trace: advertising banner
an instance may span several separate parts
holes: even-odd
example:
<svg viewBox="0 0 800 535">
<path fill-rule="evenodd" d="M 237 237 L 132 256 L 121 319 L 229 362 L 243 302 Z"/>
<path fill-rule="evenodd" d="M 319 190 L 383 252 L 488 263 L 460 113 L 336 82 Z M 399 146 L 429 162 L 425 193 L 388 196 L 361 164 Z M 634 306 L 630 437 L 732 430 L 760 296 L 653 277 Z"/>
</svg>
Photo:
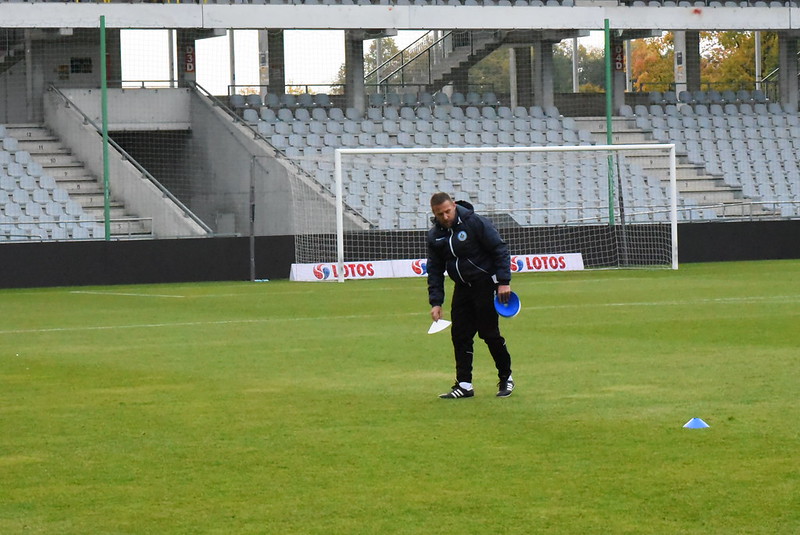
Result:
<svg viewBox="0 0 800 535">
<path fill-rule="evenodd" d="M 427 259 L 408 259 L 404 260 L 356 262 L 345 262 L 344 267 L 344 278 L 348 280 L 389 278 L 422 277 L 427 275 Z M 584 270 L 584 266 L 581 253 L 560 254 L 514 255 L 511 258 L 511 273 Z M 314 264 L 292 264 L 290 278 L 294 281 L 337 281 L 340 267 L 335 263 L 316 263 Z"/>
</svg>

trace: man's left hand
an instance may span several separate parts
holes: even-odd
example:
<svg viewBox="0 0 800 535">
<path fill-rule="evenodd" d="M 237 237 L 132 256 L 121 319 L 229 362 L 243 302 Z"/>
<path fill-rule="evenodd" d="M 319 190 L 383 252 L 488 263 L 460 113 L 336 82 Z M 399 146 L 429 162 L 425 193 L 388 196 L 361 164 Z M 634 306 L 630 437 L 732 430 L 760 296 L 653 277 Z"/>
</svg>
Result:
<svg viewBox="0 0 800 535">
<path fill-rule="evenodd" d="M 504 304 L 508 302 L 511 292 L 510 285 L 497 285 L 497 296 L 499 301 Z"/>
</svg>

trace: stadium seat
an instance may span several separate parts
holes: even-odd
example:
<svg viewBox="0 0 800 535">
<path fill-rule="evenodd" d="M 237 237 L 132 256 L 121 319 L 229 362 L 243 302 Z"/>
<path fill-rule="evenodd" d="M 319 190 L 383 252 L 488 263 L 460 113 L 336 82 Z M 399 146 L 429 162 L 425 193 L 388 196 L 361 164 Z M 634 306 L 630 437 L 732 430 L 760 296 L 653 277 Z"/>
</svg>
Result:
<svg viewBox="0 0 800 535">
<path fill-rule="evenodd" d="M 418 94 L 418 106 L 423 106 L 427 108 L 433 107 L 434 105 L 433 95 L 426 91 L 424 91 Z"/>
<path fill-rule="evenodd" d="M 485 92 L 482 96 L 482 104 L 485 106 L 499 106 L 500 102 L 497 96 L 494 92 Z"/>
<path fill-rule="evenodd" d="M 18 142 L 16 138 L 8 136 L 4 137 L 2 142 L 3 150 L 12 153 L 16 152 L 19 148 Z"/>
<path fill-rule="evenodd" d="M 400 95 L 396 93 L 387 93 L 385 96 L 385 106 L 400 107 L 402 103 Z"/>
<path fill-rule="evenodd" d="M 758 89 L 755 89 L 752 93 L 752 99 L 754 103 L 767 103 L 767 99 L 765 94 L 762 90 Z"/>
<path fill-rule="evenodd" d="M 750 91 L 741 89 L 736 92 L 736 100 L 741 103 L 748 103 L 752 102 L 752 97 Z"/>
<path fill-rule="evenodd" d="M 465 98 L 467 106 L 476 107 L 480 106 L 482 103 L 481 95 L 478 92 L 471 91 L 466 94 Z"/>
<path fill-rule="evenodd" d="M 346 119 L 344 113 L 341 108 L 331 107 L 328 112 L 329 120 L 342 122 Z"/>
<path fill-rule="evenodd" d="M 36 179 L 26 174 L 22 174 L 17 181 L 18 187 L 28 192 L 31 192 L 39 188 Z"/>
<path fill-rule="evenodd" d="M 650 91 L 648 94 L 648 100 L 649 104 L 661 105 L 664 101 L 662 93 L 659 91 Z"/>
<path fill-rule="evenodd" d="M 236 111 L 243 109 L 246 105 L 246 103 L 244 95 L 237 94 L 229 95 L 229 103 L 231 107 Z"/>
<path fill-rule="evenodd" d="M 25 171 L 22 165 L 16 162 L 10 162 L 7 166 L 6 170 L 9 176 L 13 178 L 18 179 L 25 175 Z"/>
<path fill-rule="evenodd" d="M 295 94 L 286 93 L 279 96 L 280 102 L 280 106 L 284 108 L 293 109 L 297 107 L 297 98 Z"/>
<path fill-rule="evenodd" d="M 278 118 L 274 109 L 266 107 L 261 107 L 259 114 L 261 121 L 272 123 L 277 122 Z"/>
<path fill-rule="evenodd" d="M 246 94 L 245 97 L 245 105 L 249 107 L 256 108 L 256 109 L 261 108 L 262 104 L 262 100 L 260 94 Z"/>
<path fill-rule="evenodd" d="M 716 90 L 707 90 L 707 101 L 711 104 L 722 104 L 723 100 L 722 95 Z"/>
<path fill-rule="evenodd" d="M 691 99 L 694 104 L 708 104 L 708 100 L 707 96 L 706 91 L 702 90 L 691 91 Z"/>
<path fill-rule="evenodd" d="M 450 99 L 446 93 L 438 92 L 433 95 L 433 102 L 434 106 L 446 106 L 450 104 Z"/>
<path fill-rule="evenodd" d="M 314 94 L 307 93 L 303 93 L 296 96 L 296 106 L 299 108 L 311 108 L 315 106 Z"/>
<path fill-rule="evenodd" d="M 267 93 L 264 97 L 264 103 L 265 107 L 273 108 L 278 108 L 281 106 L 280 97 L 278 94 L 271 93 Z"/>
<path fill-rule="evenodd" d="M 382 107 L 384 102 L 382 93 L 371 93 L 368 98 L 369 105 L 374 108 L 378 108 Z"/>
<path fill-rule="evenodd" d="M 723 102 L 727 104 L 735 104 L 738 102 L 735 91 L 730 90 L 725 90 L 721 92 L 721 98 Z"/>
<path fill-rule="evenodd" d="M 255 125 L 259 120 L 259 114 L 257 110 L 251 108 L 247 108 L 243 110 L 242 118 L 246 122 Z"/>
</svg>

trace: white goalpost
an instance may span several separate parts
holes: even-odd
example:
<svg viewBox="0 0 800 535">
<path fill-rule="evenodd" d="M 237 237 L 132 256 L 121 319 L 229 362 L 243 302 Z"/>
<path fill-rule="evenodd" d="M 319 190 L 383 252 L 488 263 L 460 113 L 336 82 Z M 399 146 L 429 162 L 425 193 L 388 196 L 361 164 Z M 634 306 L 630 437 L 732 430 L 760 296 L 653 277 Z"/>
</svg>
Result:
<svg viewBox="0 0 800 535">
<path fill-rule="evenodd" d="M 442 191 L 473 205 L 477 212 L 492 219 L 509 245 L 512 255 L 580 253 L 587 268 L 678 267 L 677 232 L 678 208 L 675 146 L 671 144 L 601 145 L 512 147 L 339 148 L 331 154 L 292 158 L 308 176 L 301 182 L 303 193 L 294 197 L 296 263 L 328 263 L 336 266 L 334 278 L 344 281 L 347 262 L 426 258 L 425 233 L 431 225 L 429 199 L 433 192 Z"/>
</svg>

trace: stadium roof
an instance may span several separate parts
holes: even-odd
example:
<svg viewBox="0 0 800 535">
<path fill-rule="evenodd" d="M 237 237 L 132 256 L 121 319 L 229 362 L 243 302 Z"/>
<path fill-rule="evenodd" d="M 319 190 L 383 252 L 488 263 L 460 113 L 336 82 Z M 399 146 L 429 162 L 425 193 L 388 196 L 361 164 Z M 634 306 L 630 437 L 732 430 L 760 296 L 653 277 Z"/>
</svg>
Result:
<svg viewBox="0 0 800 535">
<path fill-rule="evenodd" d="M 107 28 L 129 28 L 152 29 L 160 28 L 313 29 L 341 29 L 388 28 L 400 30 L 413 29 L 555 29 L 600 30 L 608 18 L 612 29 L 703 30 L 800 30 L 800 8 L 775 7 L 634 7 L 615 5 L 560 7 L 449 6 L 363 5 L 267 5 L 78 3 L 17 3 L 1 2 L 0 19 L 5 28 L 86 28 L 99 27 L 100 16 L 105 15 Z"/>
</svg>

